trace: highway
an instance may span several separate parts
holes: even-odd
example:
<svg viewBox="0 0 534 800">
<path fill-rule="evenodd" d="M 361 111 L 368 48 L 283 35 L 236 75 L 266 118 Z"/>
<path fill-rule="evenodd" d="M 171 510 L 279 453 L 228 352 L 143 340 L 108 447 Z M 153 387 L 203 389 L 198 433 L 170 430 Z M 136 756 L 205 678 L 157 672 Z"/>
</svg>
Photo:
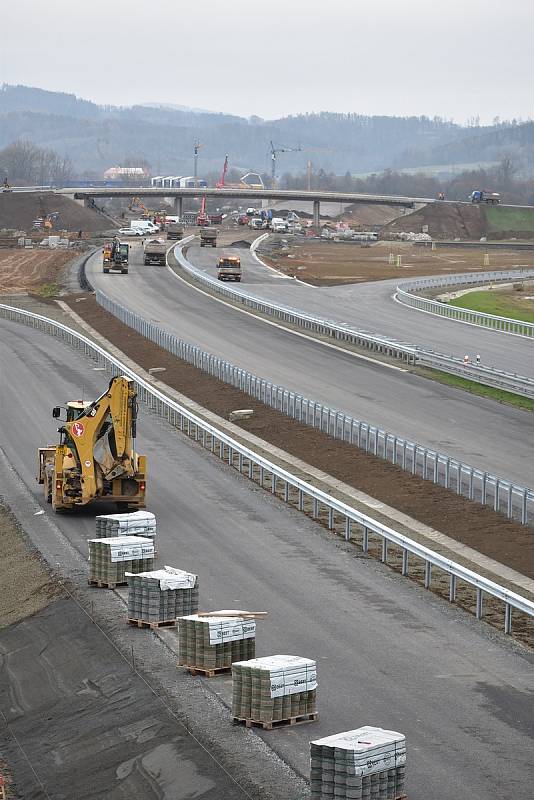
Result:
<svg viewBox="0 0 534 800">
<path fill-rule="evenodd" d="M 333 287 L 313 287 L 298 281 L 286 280 L 281 283 L 274 272 L 267 270 L 246 250 L 239 249 L 244 271 L 242 283 L 235 285 L 237 291 L 253 293 L 271 302 L 277 302 L 332 321 L 390 337 L 461 358 L 468 352 L 472 358 L 479 352 L 484 363 L 507 371 L 534 377 L 534 343 L 530 340 L 464 324 L 411 309 L 392 300 L 398 280 L 390 280 Z M 188 260 L 212 276 L 216 275 L 212 251 L 195 245 L 188 249 Z M 402 274 L 399 280 L 406 280 L 409 276 Z M 499 270 L 498 262 L 491 268 Z M 522 257 L 518 253 L 518 264 Z"/>
<path fill-rule="evenodd" d="M 359 557 L 333 541 L 323 529 L 253 486 L 205 452 L 141 408 L 137 448 L 149 457 L 148 508 L 157 515 L 159 563 L 175 565 L 199 573 L 203 608 L 252 607 L 270 611 L 267 620 L 258 624 L 258 655 L 287 652 L 313 657 L 318 661 L 320 722 L 261 734 L 289 764 L 305 775 L 308 771 L 308 740 L 368 723 L 403 731 L 408 738 L 408 794 L 411 800 L 432 800 L 507 798 L 531 800 L 533 780 L 534 695 L 531 688 L 534 657 L 497 633 L 370 560 Z M 107 378 L 62 343 L 17 324 L 0 321 L 0 410 L 2 417 L 2 448 L 32 494 L 43 500 L 34 476 L 36 447 L 55 440 L 57 423 L 51 418 L 51 407 L 73 397 L 98 395 Z M 93 509 L 74 515 L 55 515 L 55 523 L 81 553 L 86 553 L 86 541 L 94 532 Z M 228 698 L 229 681 L 219 679 L 208 686 Z M 127 276 L 114 276 L 116 286 L 129 284 Z"/>
<path fill-rule="evenodd" d="M 136 244 L 132 248 L 129 276 L 103 275 L 101 267 L 101 255 L 97 254 L 88 262 L 87 275 L 93 286 L 103 290 L 115 300 L 174 334 L 263 377 L 358 418 L 447 453 L 465 462 L 494 472 L 522 484 L 528 483 L 531 473 L 531 439 L 532 419 L 529 413 L 464 393 L 374 361 L 356 358 L 347 353 L 289 333 L 232 308 L 205 295 L 174 276 L 168 268 L 142 266 L 141 246 Z M 250 277 L 255 292 L 260 288 L 260 278 L 280 300 L 286 285 L 292 282 L 262 268 L 263 278 L 251 270 Z M 197 259 L 193 248 L 189 251 L 193 259 L 216 260 L 218 249 L 200 250 Z M 405 312 L 429 320 L 434 318 L 412 312 Z M 312 296 L 316 290 L 304 288 Z M 246 250 L 240 250 L 241 257 L 246 256 Z"/>
</svg>

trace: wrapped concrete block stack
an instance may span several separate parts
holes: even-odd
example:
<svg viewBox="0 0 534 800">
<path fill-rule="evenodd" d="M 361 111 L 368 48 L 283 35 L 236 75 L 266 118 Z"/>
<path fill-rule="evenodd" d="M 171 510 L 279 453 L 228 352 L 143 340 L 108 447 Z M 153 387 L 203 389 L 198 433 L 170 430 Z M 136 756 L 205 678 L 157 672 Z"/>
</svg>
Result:
<svg viewBox="0 0 534 800">
<path fill-rule="evenodd" d="M 195 614 L 186 616 L 179 620 L 179 640 L 180 664 L 205 670 L 211 670 L 231 667 L 233 662 L 253 658 L 255 654 L 255 645 L 256 625 L 255 620 L 226 616 L 216 616 L 202 617 Z"/>
<path fill-rule="evenodd" d="M 151 539 L 155 539 L 156 531 L 156 519 L 153 513 L 145 511 L 136 511 L 131 513 L 100 515 L 95 518 L 96 536 L 99 538 L 103 538 L 119 536 L 139 536 Z"/>
<path fill-rule="evenodd" d="M 316 661 L 302 657 L 287 655 L 274 655 L 236 663 L 232 665 L 233 690 L 232 711 L 233 718 L 261 722 L 273 722 L 316 714 L 316 698 L 317 678 Z"/>
<path fill-rule="evenodd" d="M 311 797 L 315 800 L 324 800 L 334 798 L 341 800 L 394 800 L 405 796 L 406 743 L 404 734 L 370 726 L 364 726 L 355 730 L 334 735 L 310 743 L 311 767 Z"/>
<path fill-rule="evenodd" d="M 166 565 L 164 569 L 134 574 L 125 572 L 129 587 L 128 600 L 128 619 L 156 623 L 172 621 L 179 617 L 196 613 L 198 608 L 199 583 L 196 575 Z"/>
<path fill-rule="evenodd" d="M 146 572 L 153 569 L 154 555 L 154 546 L 152 540 L 136 536 L 121 536 L 117 537 L 89 540 L 89 564 L 90 568 L 89 581 L 93 583 L 114 584 L 126 583 L 125 572 L 133 573 Z"/>
</svg>

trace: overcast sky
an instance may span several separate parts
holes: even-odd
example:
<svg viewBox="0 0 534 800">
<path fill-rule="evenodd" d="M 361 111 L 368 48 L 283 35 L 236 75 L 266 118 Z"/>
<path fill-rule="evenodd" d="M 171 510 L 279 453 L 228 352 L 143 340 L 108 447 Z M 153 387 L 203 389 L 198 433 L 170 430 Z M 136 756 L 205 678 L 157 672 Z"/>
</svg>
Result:
<svg viewBox="0 0 534 800">
<path fill-rule="evenodd" d="M 525 119 L 534 116 L 532 49 L 534 12 L 533 0 L 306 0 L 101 0 L 3 0 L 1 15 L 0 81 L 69 92 L 96 102 L 127 105 L 145 102 L 173 103 L 242 115 L 275 118 L 294 113 L 322 110 L 392 115 L 438 115 L 461 121 L 478 116 L 487 123 L 495 117 Z"/>
</svg>

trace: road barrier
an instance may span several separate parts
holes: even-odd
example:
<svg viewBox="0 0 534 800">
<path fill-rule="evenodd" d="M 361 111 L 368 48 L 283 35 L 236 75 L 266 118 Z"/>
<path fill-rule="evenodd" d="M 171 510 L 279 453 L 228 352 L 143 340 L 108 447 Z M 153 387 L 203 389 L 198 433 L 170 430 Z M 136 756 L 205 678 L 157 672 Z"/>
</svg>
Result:
<svg viewBox="0 0 534 800">
<path fill-rule="evenodd" d="M 241 303 L 257 312 L 275 317 L 283 322 L 297 326 L 338 342 L 344 342 L 400 360 L 412 365 L 418 365 L 450 373 L 481 384 L 515 393 L 527 397 L 534 398 L 534 378 L 506 372 L 493 367 L 474 363 L 464 363 L 464 359 L 430 350 L 424 350 L 416 346 L 372 333 L 355 329 L 346 324 L 342 324 L 309 315 L 295 309 L 265 301 L 246 292 L 224 286 L 218 281 L 196 267 L 187 260 L 181 248 L 195 237 L 190 237 L 174 247 L 175 256 L 181 266 L 197 280 L 206 285 L 213 291 L 224 296 L 233 301 Z M 473 280 L 473 275 L 469 274 L 465 277 Z M 424 301 L 424 297 L 415 299 Z"/>
<path fill-rule="evenodd" d="M 449 602 L 456 602 L 459 580 L 474 588 L 475 594 L 475 614 L 477 619 L 483 618 L 483 602 L 485 594 L 504 603 L 504 632 L 511 634 L 513 609 L 534 618 L 534 602 L 435 552 L 328 494 L 263 457 L 168 397 L 94 342 L 62 324 L 31 312 L 0 304 L 0 317 L 24 324 L 58 338 L 109 370 L 113 375 L 124 374 L 134 380 L 141 401 L 146 403 L 150 409 L 243 474 L 287 503 L 316 519 L 320 518 L 322 508 L 327 511 L 326 523 L 329 530 L 344 534 L 346 540 L 360 545 L 367 553 L 373 536 L 380 541 L 382 562 L 387 564 L 392 555 L 388 548 L 391 544 L 402 553 L 402 574 L 408 577 L 410 568 L 417 562 L 424 564 L 424 587 L 431 590 L 433 575 L 438 570 L 447 576 Z"/>
<path fill-rule="evenodd" d="M 522 321 L 461 308 L 442 302 L 423 297 L 419 293 L 429 289 L 441 288 L 464 285 L 468 286 L 487 285 L 534 279 L 534 270 L 510 270 L 459 274 L 417 279 L 399 284 L 396 289 L 396 299 L 403 304 L 416 309 L 454 320 L 479 326 L 502 332 L 529 337 L 534 337 L 534 324 Z"/>
<path fill-rule="evenodd" d="M 409 472 L 494 509 L 527 524 L 534 511 L 534 491 L 459 461 L 444 454 L 401 437 L 291 391 L 268 380 L 257 376 L 174 336 L 109 298 L 102 291 L 96 291 L 96 299 L 99 304 L 127 325 L 166 350 L 216 378 L 237 388 L 298 421 L 319 429 L 337 439 L 345 441 L 401 467 Z"/>
</svg>

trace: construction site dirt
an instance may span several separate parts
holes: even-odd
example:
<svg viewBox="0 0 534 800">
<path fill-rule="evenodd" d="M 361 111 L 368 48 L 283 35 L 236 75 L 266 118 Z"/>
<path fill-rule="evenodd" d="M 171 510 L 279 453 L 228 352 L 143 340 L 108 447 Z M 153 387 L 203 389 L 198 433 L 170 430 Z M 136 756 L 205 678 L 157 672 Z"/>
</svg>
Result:
<svg viewBox="0 0 534 800">
<path fill-rule="evenodd" d="M 50 214 L 58 214 L 57 221 L 54 225 L 55 230 L 48 231 L 52 234 L 60 230 L 75 231 L 81 231 L 92 233 L 103 231 L 113 227 L 113 222 L 96 208 L 87 207 L 68 197 L 50 192 L 5 192 L 0 194 L 0 229 L 11 229 L 31 231 L 33 222 L 36 218 Z"/>
<path fill-rule="evenodd" d="M 253 418 L 236 423 L 243 428 L 328 474 L 403 512 L 421 522 L 530 577 L 534 577 L 534 540 L 531 529 L 410 474 L 347 443 L 342 443 L 317 430 L 300 423 L 266 406 L 247 395 L 182 361 L 135 332 L 97 305 L 93 294 L 66 297 L 69 305 L 97 331 L 143 368 L 148 369 L 156 364 L 165 369 L 163 382 L 227 420 L 233 409 L 246 407 L 254 410 Z"/>
<path fill-rule="evenodd" d="M 72 251 L 56 249 L 7 249 L 0 249 L 0 295 L 26 291 L 52 291 L 60 285 L 63 279 L 66 266 L 78 255 Z"/>
<path fill-rule="evenodd" d="M 380 242 L 369 247 L 361 247 L 358 243 L 309 240 L 299 242 L 286 237 L 287 243 L 284 248 L 274 247 L 267 241 L 258 251 L 264 261 L 284 273 L 314 285 L 322 286 L 339 285 L 389 279 L 405 279 L 418 276 L 446 275 L 461 272 L 525 268 L 534 268 L 534 252 L 505 250 L 489 254 L 489 263 L 485 264 L 484 251 L 457 248 L 435 249 L 419 247 L 407 242 Z M 401 264 L 396 265 L 398 256 Z"/>
</svg>

